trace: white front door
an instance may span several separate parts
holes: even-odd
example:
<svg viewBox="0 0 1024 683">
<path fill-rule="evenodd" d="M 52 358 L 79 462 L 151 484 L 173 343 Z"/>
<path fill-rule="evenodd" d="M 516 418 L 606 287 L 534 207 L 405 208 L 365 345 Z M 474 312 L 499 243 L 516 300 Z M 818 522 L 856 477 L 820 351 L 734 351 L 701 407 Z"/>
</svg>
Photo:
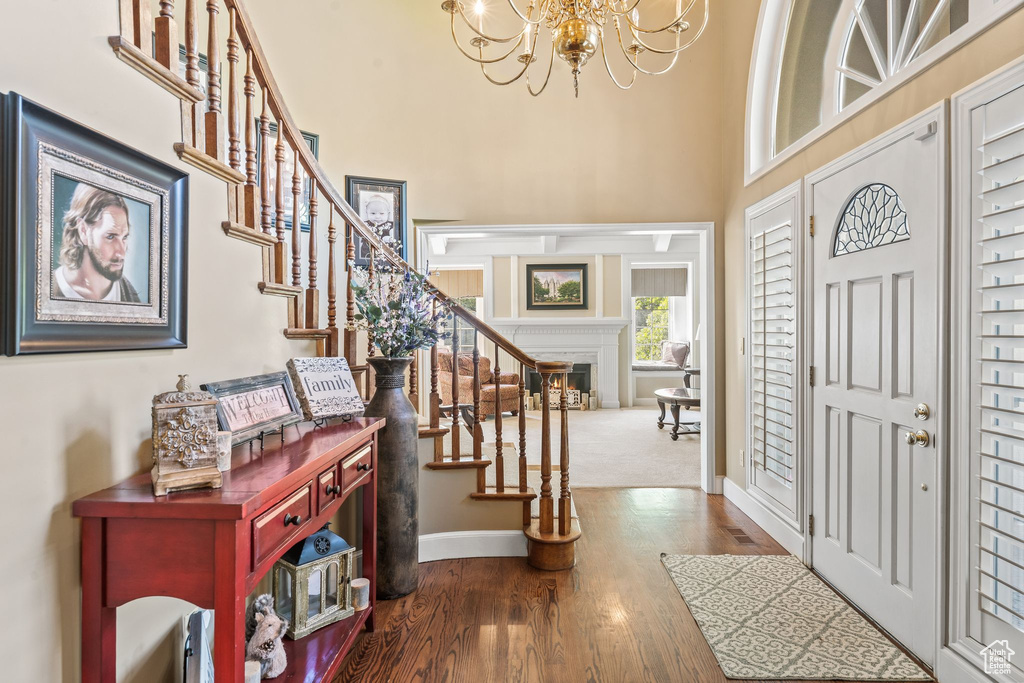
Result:
<svg viewBox="0 0 1024 683">
<path fill-rule="evenodd" d="M 906 434 L 924 430 L 932 437 L 936 431 L 939 363 L 937 351 L 939 301 L 938 258 L 944 215 L 944 115 L 937 108 L 808 177 L 809 214 L 814 217 L 815 233 L 810 250 L 813 268 L 813 365 L 815 376 L 811 397 L 813 443 L 813 510 L 812 564 L 821 575 L 924 661 L 932 664 L 935 655 L 936 471 L 935 443 L 909 445 Z M 914 413 L 919 404 L 927 405 L 930 417 L 919 420 Z"/>
</svg>

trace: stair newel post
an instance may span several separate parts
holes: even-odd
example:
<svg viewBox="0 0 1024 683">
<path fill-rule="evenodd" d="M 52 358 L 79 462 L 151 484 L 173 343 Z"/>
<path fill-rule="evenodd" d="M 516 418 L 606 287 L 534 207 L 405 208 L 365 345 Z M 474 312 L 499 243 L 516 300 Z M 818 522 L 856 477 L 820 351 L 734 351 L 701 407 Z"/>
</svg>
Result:
<svg viewBox="0 0 1024 683">
<path fill-rule="evenodd" d="M 526 365 L 520 362 L 520 366 L 518 386 L 519 390 L 518 404 L 519 408 L 518 422 L 519 432 L 518 463 L 518 484 L 520 493 L 527 493 L 527 468 L 526 449 L 527 445 L 526 424 L 526 386 L 525 379 L 527 371 Z M 532 521 L 532 514 L 530 501 L 525 501 L 523 507 L 523 527 L 529 526 Z"/>
<path fill-rule="evenodd" d="M 305 322 L 307 329 L 319 329 L 319 316 L 320 300 L 317 280 L 318 274 L 316 220 L 318 213 L 317 182 L 311 176 L 310 180 L 309 209 L 308 270 L 308 287 L 305 293 L 306 318 Z"/>
<path fill-rule="evenodd" d="M 553 533 L 553 516 L 554 510 L 551 483 L 551 437 L 550 392 L 551 372 L 540 368 L 541 378 L 541 412 L 542 416 L 541 431 L 541 478 L 542 482 L 539 503 L 539 529 L 541 533 Z"/>
<path fill-rule="evenodd" d="M 327 294 L 328 303 L 327 308 L 328 321 L 327 328 L 330 333 L 328 355 L 334 357 L 339 355 L 339 337 L 337 325 L 336 284 L 336 249 L 335 245 L 337 237 L 334 219 L 335 209 L 333 204 L 329 203 L 328 208 L 330 215 L 328 230 L 328 271 Z"/>
<path fill-rule="evenodd" d="M 221 96 L 221 72 L 217 23 L 219 8 L 218 0 L 207 0 L 206 6 L 209 17 L 207 54 L 208 62 L 207 95 L 208 109 L 205 116 L 205 130 L 206 154 L 216 159 L 222 159 L 222 140 L 220 134 Z"/>
<path fill-rule="evenodd" d="M 275 198 L 275 224 L 277 241 L 272 251 L 274 281 L 279 284 L 286 284 L 286 247 L 285 224 L 285 183 L 288 182 L 286 178 L 286 150 L 284 138 L 284 128 L 279 120 L 277 130 L 277 138 L 275 150 L 276 175 Z"/>
<path fill-rule="evenodd" d="M 352 284 L 352 271 L 355 255 L 352 225 L 346 220 L 345 231 L 345 262 L 346 284 L 346 320 L 344 336 L 344 355 L 350 367 L 355 367 L 357 354 L 356 343 L 356 332 L 354 328 L 355 305 Z"/>
<path fill-rule="evenodd" d="M 558 513 L 559 534 L 564 535 L 568 534 L 571 526 L 571 501 L 569 487 L 569 440 L 567 394 L 568 372 L 564 372 L 562 377 L 560 401 L 559 406 L 561 422 L 560 449 L 560 493 Z"/>
<path fill-rule="evenodd" d="M 241 172 L 241 159 L 239 121 L 238 112 L 237 76 L 240 44 L 238 38 L 236 23 L 236 11 L 234 7 L 229 7 L 229 32 L 227 42 L 228 80 L 227 105 L 228 157 L 229 165 L 235 170 Z"/>
<path fill-rule="evenodd" d="M 452 447 L 452 460 L 458 462 L 461 458 L 461 435 L 459 427 L 460 415 L 459 397 L 460 389 L 460 371 L 459 358 L 460 350 L 458 330 L 458 315 L 453 311 L 452 316 L 452 356 L 451 381 L 452 403 L 451 407 L 452 415 L 451 435 Z"/>
<path fill-rule="evenodd" d="M 260 117 L 260 147 L 262 151 L 260 155 L 259 172 L 260 199 L 261 211 L 261 223 L 263 232 L 268 235 L 273 234 L 273 210 L 271 202 L 271 148 L 269 102 L 268 88 L 262 88 L 262 109 Z"/>
<path fill-rule="evenodd" d="M 495 423 L 495 479 L 497 493 L 504 493 L 504 472 L 502 430 L 502 411 L 500 365 L 500 350 L 495 342 L 494 349 L 494 362 L 493 373 L 495 389 L 495 413 L 494 417 Z"/>
<path fill-rule="evenodd" d="M 245 156 L 246 180 L 242 195 L 242 218 L 240 222 L 256 231 L 260 231 L 260 210 L 258 190 L 258 177 L 256 145 L 256 133 L 255 103 L 256 81 L 253 69 L 253 55 L 250 49 L 246 49 L 246 73 L 244 78 L 245 110 Z"/>
<path fill-rule="evenodd" d="M 160 13 L 156 21 L 155 39 L 156 47 L 155 59 L 173 73 L 178 74 L 179 58 L 179 49 L 178 26 L 174 18 L 174 0 L 160 0 Z"/>
<path fill-rule="evenodd" d="M 151 0 L 131 0 L 132 20 L 132 43 L 147 56 L 152 55 L 152 38 L 153 22 Z"/>
<path fill-rule="evenodd" d="M 201 88 L 199 64 L 197 6 L 198 0 L 186 0 L 185 9 L 186 80 L 191 87 L 197 90 Z M 201 101 L 194 104 L 182 102 L 182 110 L 187 120 L 183 121 L 184 135 L 194 148 L 201 149 L 205 148 L 204 135 L 204 124 L 202 123 L 203 105 Z"/>
</svg>

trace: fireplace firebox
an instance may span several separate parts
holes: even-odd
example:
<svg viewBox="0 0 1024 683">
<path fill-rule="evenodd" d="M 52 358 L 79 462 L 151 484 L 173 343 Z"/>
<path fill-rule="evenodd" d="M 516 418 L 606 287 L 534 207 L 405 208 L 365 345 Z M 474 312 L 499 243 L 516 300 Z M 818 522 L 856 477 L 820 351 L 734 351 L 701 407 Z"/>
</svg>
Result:
<svg viewBox="0 0 1024 683">
<path fill-rule="evenodd" d="M 567 373 L 567 390 L 578 390 L 582 401 L 588 401 L 592 385 L 590 363 L 575 363 L 571 372 Z M 527 390 L 529 395 L 541 394 L 542 377 L 539 372 L 528 370 L 526 381 Z M 560 389 L 562 375 L 552 375 L 551 397 L 553 405 L 557 400 L 555 391 L 556 387 Z M 573 406 L 570 401 L 570 407 L 579 408 L 578 404 Z"/>
</svg>

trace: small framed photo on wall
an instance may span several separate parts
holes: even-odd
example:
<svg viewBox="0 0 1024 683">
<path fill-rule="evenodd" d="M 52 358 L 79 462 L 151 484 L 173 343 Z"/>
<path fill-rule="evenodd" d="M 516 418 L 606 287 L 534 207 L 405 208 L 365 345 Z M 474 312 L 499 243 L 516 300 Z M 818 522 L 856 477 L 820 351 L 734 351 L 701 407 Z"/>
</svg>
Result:
<svg viewBox="0 0 1024 683">
<path fill-rule="evenodd" d="M 588 310 L 588 292 L 587 263 L 580 264 L 526 264 L 527 288 L 526 297 L 528 310 Z"/>
<path fill-rule="evenodd" d="M 189 175 L 12 93 L 3 97 L 3 175 L 6 204 L 2 217 L 4 239 L 0 251 L 0 302 L 3 347 L 6 354 L 171 348 L 186 346 L 187 200 Z"/>
<path fill-rule="evenodd" d="M 384 243 L 389 246 L 404 259 L 407 259 L 406 246 L 407 237 L 406 214 L 406 181 L 346 176 L 346 199 L 359 215 Z M 356 233 L 353 237 L 355 253 L 355 266 L 368 267 L 370 258 L 370 245 Z"/>
</svg>

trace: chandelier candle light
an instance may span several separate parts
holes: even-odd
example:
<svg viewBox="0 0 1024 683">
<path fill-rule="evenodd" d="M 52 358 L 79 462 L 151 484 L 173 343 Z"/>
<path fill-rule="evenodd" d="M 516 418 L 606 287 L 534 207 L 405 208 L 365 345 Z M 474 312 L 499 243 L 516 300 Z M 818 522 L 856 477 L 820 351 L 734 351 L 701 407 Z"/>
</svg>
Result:
<svg viewBox="0 0 1024 683">
<path fill-rule="evenodd" d="M 571 67 L 576 97 L 579 95 L 579 74 L 584 65 L 599 52 L 612 81 L 623 90 L 631 88 L 638 74 L 662 75 L 674 66 L 680 53 L 700 37 L 707 25 L 709 13 L 709 0 L 705 0 L 699 28 L 691 28 L 690 14 L 698 0 L 674 0 L 674 11 L 670 11 L 673 0 L 530 0 L 525 12 L 512 0 L 490 0 L 491 4 L 508 2 L 512 15 L 502 26 L 505 35 L 493 35 L 483 29 L 488 7 L 483 0 L 471 0 L 471 9 L 461 0 L 445 0 L 440 7 L 451 15 L 451 31 L 454 42 L 463 55 L 479 64 L 486 79 L 495 85 L 508 85 L 525 77 L 529 92 L 535 96 L 543 92 L 549 81 L 556 54 Z M 549 61 L 542 85 L 535 90 L 530 77 L 531 65 L 536 62 L 542 25 L 550 30 L 551 41 Z M 609 51 L 614 53 L 616 42 L 631 74 L 628 81 L 618 79 L 610 61 Z M 508 78 L 497 78 L 488 73 L 488 66 L 507 61 L 519 62 Z M 468 50 L 460 39 L 460 33 L 471 36 Z M 644 53 L 651 53 L 654 57 L 640 57 Z"/>
</svg>

